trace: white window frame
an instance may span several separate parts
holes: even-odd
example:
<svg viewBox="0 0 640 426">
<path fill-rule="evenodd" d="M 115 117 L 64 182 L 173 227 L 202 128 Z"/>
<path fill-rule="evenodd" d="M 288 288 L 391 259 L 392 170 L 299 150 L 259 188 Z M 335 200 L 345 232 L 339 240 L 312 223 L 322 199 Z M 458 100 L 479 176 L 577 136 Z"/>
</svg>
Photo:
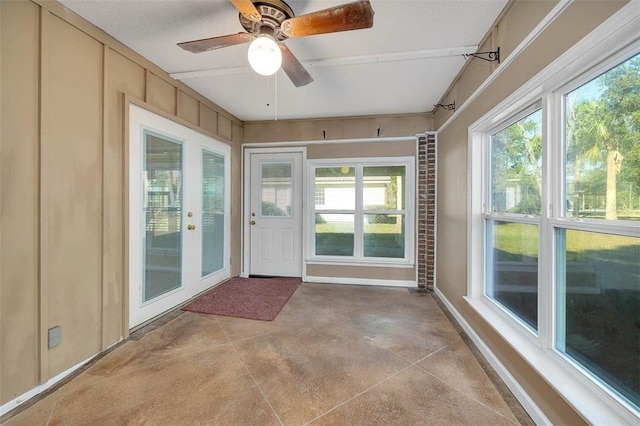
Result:
<svg viewBox="0 0 640 426">
<path fill-rule="evenodd" d="M 564 145 L 562 141 L 564 124 L 563 95 L 640 52 L 640 36 L 636 30 L 640 25 L 639 2 L 631 2 L 626 10 L 622 10 L 469 127 L 468 176 L 468 247 L 467 302 L 482 317 L 553 387 L 591 424 L 636 423 L 640 420 L 640 411 L 603 384 L 583 367 L 555 348 L 556 301 L 555 290 L 556 259 L 555 228 L 575 229 L 580 231 L 603 232 L 636 237 L 640 234 L 640 223 L 627 221 L 607 221 L 600 219 L 576 219 L 563 215 L 566 208 L 564 189 Z M 539 100 L 543 105 L 543 206 L 540 226 L 539 259 L 538 333 L 533 333 L 513 315 L 484 294 L 485 268 L 485 217 L 483 203 L 487 202 L 483 189 L 488 183 L 483 163 L 487 161 L 486 147 L 492 131 Z"/>
<path fill-rule="evenodd" d="M 415 261 L 414 250 L 415 230 L 415 157 L 393 157 L 391 158 L 348 158 L 308 160 L 308 206 L 307 235 L 309 236 L 307 242 L 308 264 L 363 265 L 376 265 L 409 267 L 414 265 Z M 371 166 L 405 166 L 405 208 L 401 211 L 405 216 L 405 236 L 404 241 L 405 249 L 404 258 L 364 257 L 362 240 L 363 232 L 363 226 L 362 219 L 365 213 L 362 207 L 363 188 L 362 181 L 363 168 Z M 355 209 L 322 211 L 317 213 L 346 214 L 354 214 L 354 256 L 337 256 L 315 255 L 315 174 L 316 168 L 336 167 L 348 167 L 355 167 L 356 197 Z M 368 213 L 381 213 L 376 210 Z"/>
<path fill-rule="evenodd" d="M 543 114 L 541 130 L 544 136 L 546 125 L 546 119 L 541 101 L 537 100 L 507 119 L 483 133 L 481 152 L 482 168 L 482 195 L 483 239 L 487 242 L 484 246 L 486 263 L 490 260 L 491 253 L 488 246 L 490 242 L 485 239 L 486 226 L 488 221 L 499 221 L 529 225 L 534 225 L 538 227 L 538 312 L 540 312 L 540 295 L 542 279 L 540 257 L 544 241 L 543 235 L 544 211 L 545 199 L 546 169 L 545 155 L 546 147 L 543 141 L 542 150 L 542 195 L 540 215 L 534 215 L 492 212 L 491 175 L 491 170 L 489 166 L 491 162 L 491 141 L 492 135 L 508 127 L 535 112 L 541 109 Z M 538 317 L 538 328 L 535 329 L 513 313 L 509 309 L 487 294 L 487 288 L 483 286 L 481 296 L 486 304 L 498 314 L 507 319 L 515 321 L 521 333 L 531 339 L 536 339 L 541 325 Z M 486 270 L 483 277 L 487 277 Z"/>
</svg>

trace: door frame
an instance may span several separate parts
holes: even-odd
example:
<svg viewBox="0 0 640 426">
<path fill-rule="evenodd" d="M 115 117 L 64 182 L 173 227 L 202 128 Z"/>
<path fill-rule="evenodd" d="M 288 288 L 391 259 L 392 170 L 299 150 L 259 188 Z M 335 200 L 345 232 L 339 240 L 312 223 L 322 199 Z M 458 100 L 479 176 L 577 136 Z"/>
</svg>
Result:
<svg viewBox="0 0 640 426">
<path fill-rule="evenodd" d="M 126 160 L 125 170 L 126 206 L 124 210 L 126 219 L 125 242 L 125 276 L 123 292 L 124 305 L 123 326 L 124 335 L 128 336 L 130 332 L 142 326 L 155 318 L 196 296 L 214 287 L 230 277 L 230 228 L 228 223 L 224 228 L 223 269 L 208 275 L 203 279 L 198 271 L 199 281 L 191 285 L 185 282 L 183 286 L 159 296 L 156 301 L 164 299 L 175 300 L 171 297 L 182 292 L 181 300 L 166 309 L 160 309 L 161 305 L 149 309 L 154 315 L 132 326 L 132 320 L 137 321 L 140 315 L 132 316 L 132 305 L 135 301 L 131 298 L 132 286 L 141 284 L 139 274 L 142 242 L 134 239 L 141 235 L 142 223 L 142 216 L 139 210 L 140 202 L 133 199 L 141 189 L 133 189 L 132 185 L 142 184 L 132 175 L 132 170 L 143 157 L 142 146 L 138 146 L 138 141 L 132 140 L 132 135 L 138 135 L 144 129 L 149 129 L 159 134 L 168 136 L 181 142 L 183 146 L 190 145 L 192 153 L 204 149 L 224 156 L 224 198 L 225 202 L 224 211 L 225 220 L 231 220 L 231 195 L 230 191 L 231 181 L 231 145 L 205 132 L 198 128 L 164 113 L 142 102 L 134 101 L 125 97 L 126 146 L 125 150 Z M 197 227 L 202 231 L 201 215 L 197 215 Z M 186 182 L 185 176 L 193 172 L 183 170 L 183 186 Z M 187 161 L 186 149 L 183 153 L 183 167 Z M 151 306 L 152 303 L 143 303 L 137 307 Z M 212 284 L 204 281 L 212 279 L 216 282 Z M 176 138 L 175 133 L 187 135 Z M 149 124 L 154 120 L 159 120 L 160 123 Z M 209 146 L 212 141 L 217 147 Z M 140 126 L 134 129 L 135 124 Z M 187 194 L 185 189 L 183 195 Z"/>
<path fill-rule="evenodd" d="M 301 277 L 306 276 L 306 210 L 307 184 L 305 171 L 307 167 L 307 152 L 306 147 L 302 146 L 296 147 L 267 147 L 263 148 L 247 147 L 243 147 L 242 152 L 242 164 L 243 168 L 242 179 L 242 196 L 241 200 L 242 220 L 241 232 L 242 244 L 242 264 L 240 276 L 246 278 L 251 274 L 251 261 L 249 220 L 250 216 L 251 200 L 251 155 L 256 154 L 299 153 L 303 156 L 301 164 L 302 170 L 301 195 L 300 206 L 301 218 L 300 233 L 302 253 L 301 258 Z"/>
</svg>

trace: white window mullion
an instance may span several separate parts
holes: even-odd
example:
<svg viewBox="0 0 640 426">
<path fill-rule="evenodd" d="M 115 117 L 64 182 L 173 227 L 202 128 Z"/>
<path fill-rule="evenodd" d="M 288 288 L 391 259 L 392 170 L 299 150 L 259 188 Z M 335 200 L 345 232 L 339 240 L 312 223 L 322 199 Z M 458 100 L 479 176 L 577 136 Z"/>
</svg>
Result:
<svg viewBox="0 0 640 426">
<path fill-rule="evenodd" d="M 484 245 L 484 266 L 483 270 L 484 274 L 483 278 L 485 283 L 482 293 L 483 296 L 488 297 L 494 291 L 494 280 L 491 274 L 493 269 L 487 265 L 494 264 L 493 247 L 493 236 L 495 220 L 489 216 L 483 221 L 484 235 L 485 240 Z"/>
<path fill-rule="evenodd" d="M 538 264 L 538 336 L 541 347 L 550 348 L 552 343 L 551 337 L 553 333 L 553 323 L 552 319 L 553 309 L 552 303 L 554 278 L 553 274 L 554 254 L 549 248 L 553 237 L 552 234 L 553 230 L 549 225 L 548 219 L 554 205 L 558 205 L 552 189 L 555 182 L 552 172 L 556 164 L 551 160 L 555 157 L 552 152 L 554 141 L 559 141 L 555 136 L 552 116 L 553 112 L 549 95 L 543 97 L 542 102 L 542 170 L 541 219 L 539 227 Z"/>
<path fill-rule="evenodd" d="M 545 334 L 541 336 L 541 342 L 544 348 L 552 349 L 556 348 L 556 329 L 564 324 L 558 324 L 558 320 L 565 317 L 561 311 L 565 306 L 565 299 L 564 292 L 559 292 L 559 286 L 564 286 L 564 279 L 558 280 L 560 276 L 564 277 L 564 272 L 557 268 L 563 268 L 565 252 L 564 242 L 556 239 L 556 228 L 553 224 L 553 219 L 561 216 L 566 210 L 566 203 L 568 198 L 564 184 L 564 179 L 566 163 L 564 153 L 564 116 L 561 94 L 551 93 L 544 96 L 546 127 L 545 153 L 547 168 L 545 172 L 547 198 L 545 202 L 546 208 L 543 222 L 545 241 L 544 258 L 542 264 L 542 274 L 547 284 L 544 288 L 541 298 L 543 305 L 541 313 L 544 317 L 545 325 L 544 329 Z"/>
<path fill-rule="evenodd" d="M 363 165 L 359 163 L 356 167 L 356 197 L 354 221 L 354 257 L 358 259 L 363 258 L 364 249 L 363 248 L 363 229 L 364 225 L 363 206 Z"/>
<path fill-rule="evenodd" d="M 471 299 L 479 300 L 483 294 L 484 270 L 485 260 L 483 255 L 485 251 L 485 221 L 483 217 L 486 194 L 486 163 L 485 159 L 487 145 L 486 141 L 487 137 L 485 133 L 469 131 L 467 148 L 468 152 L 467 159 L 467 189 L 467 260 L 468 264 L 467 273 L 467 296 Z"/>
<path fill-rule="evenodd" d="M 557 335 L 556 330 L 560 329 L 565 330 L 566 306 L 566 293 L 565 289 L 566 285 L 565 279 L 566 273 L 565 269 L 566 251 L 565 238 L 555 238 L 556 228 L 550 225 L 551 231 L 554 235 L 553 248 L 552 252 L 555 254 L 554 259 L 558 259 L 554 263 L 553 271 L 554 271 L 550 309 L 553 319 L 551 332 L 548 337 L 548 341 L 545 347 L 555 350 L 565 352 L 565 340 L 563 336 L 561 339 L 556 340 Z M 564 230 L 558 230 L 558 232 L 564 232 Z"/>
<path fill-rule="evenodd" d="M 315 194 L 315 179 L 316 167 L 311 164 L 308 168 L 307 192 L 308 200 L 307 202 L 309 207 L 307 210 L 309 213 L 308 219 L 306 224 L 308 237 L 307 240 L 307 256 L 315 256 L 315 238 L 316 240 L 315 231 L 315 217 L 316 213 L 315 206 L 315 195 L 312 199 L 312 194 Z"/>
<path fill-rule="evenodd" d="M 487 214 L 491 212 L 491 185 L 492 185 L 490 164 L 491 154 L 491 137 L 488 133 L 483 135 L 481 139 L 482 143 L 481 157 L 482 165 L 482 170 L 481 175 L 482 179 L 480 183 L 482 187 L 482 193 L 481 200 L 482 204 L 481 209 L 482 213 Z"/>
</svg>

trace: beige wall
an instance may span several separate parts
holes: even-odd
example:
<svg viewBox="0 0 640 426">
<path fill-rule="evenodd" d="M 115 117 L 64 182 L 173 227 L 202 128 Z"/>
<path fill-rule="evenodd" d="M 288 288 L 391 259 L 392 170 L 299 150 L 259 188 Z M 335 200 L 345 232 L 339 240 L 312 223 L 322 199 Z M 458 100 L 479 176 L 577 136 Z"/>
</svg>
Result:
<svg viewBox="0 0 640 426">
<path fill-rule="evenodd" d="M 507 5 L 479 46 L 477 51 L 484 52 L 494 51 L 499 47 L 502 62 L 504 61 L 525 38 L 554 7 L 558 5 L 558 0 L 511 0 Z M 491 74 L 499 66 L 498 62 L 488 62 L 480 60 L 471 60 L 466 62 L 464 67 L 445 93 L 440 102 L 444 104 L 451 104 L 454 100 L 459 109 L 473 93 Z M 454 112 L 440 109 L 435 112 L 434 121 L 435 129 L 439 129 L 443 124 Z"/>
<path fill-rule="evenodd" d="M 337 159 L 341 158 L 380 157 L 414 157 L 416 154 L 416 149 L 417 143 L 415 138 L 410 140 L 392 140 L 381 142 L 351 142 L 327 144 L 311 144 L 307 146 L 307 159 Z"/>
<path fill-rule="evenodd" d="M 39 294 L 39 167 L 39 127 L 40 117 L 38 105 L 39 91 L 39 8 L 31 3 L 20 5 L 1 2 L 0 7 L 0 79 L 1 107 L 0 136 L 0 359 L 0 404 L 35 386 L 39 380 L 39 338 L 38 329 L 40 325 Z"/>
<path fill-rule="evenodd" d="M 415 267 L 403 268 L 387 267 L 365 266 L 346 266 L 334 265 L 308 264 L 306 270 L 307 276 L 312 277 L 343 278 L 370 280 L 409 281 L 416 281 L 416 276 Z"/>
<path fill-rule="evenodd" d="M 311 160 L 316 159 L 367 158 L 416 157 L 417 143 L 417 138 L 405 139 L 399 138 L 395 140 L 349 142 L 349 141 L 307 144 L 301 142 L 295 146 L 306 147 L 307 159 Z M 319 277 L 342 278 L 386 280 L 416 281 L 416 267 L 398 268 L 373 267 L 369 266 L 348 266 L 317 264 L 307 264 L 306 269 L 306 275 L 310 277 Z M 299 129 L 315 121 L 301 122 L 292 123 L 288 125 L 295 125 Z M 410 127 L 404 130 L 406 136 L 412 135 L 415 129 Z M 347 129 L 351 123 L 350 120 L 340 120 Z M 359 128 L 359 119 L 355 119 L 356 128 Z M 252 123 L 245 122 L 245 131 Z M 304 139 L 304 133 L 299 133 L 300 138 Z"/>
<path fill-rule="evenodd" d="M 431 113 L 424 114 L 379 116 L 375 117 L 363 117 L 307 120 L 287 120 L 252 122 L 246 122 L 244 126 L 244 143 L 298 141 L 308 141 L 328 139 L 337 139 L 380 138 L 412 136 L 433 130 L 433 117 Z"/>
<path fill-rule="evenodd" d="M 0 8 L 0 88 L 2 95 L 0 126 L 0 406 L 126 337 L 126 196 L 125 95 L 143 102 L 177 121 L 232 144 L 232 276 L 240 271 L 239 218 L 240 149 L 243 123 L 185 86 L 171 79 L 165 72 L 56 3 L 43 1 L 0 1 Z M 47 349 L 47 330 L 54 326 L 62 327 L 61 345 Z"/>
<path fill-rule="evenodd" d="M 62 327 L 63 341 L 61 345 L 43 353 L 42 362 L 48 364 L 43 374 L 51 377 L 98 352 L 101 348 L 100 329 L 101 322 L 102 192 L 102 115 L 103 45 L 87 35 L 80 32 L 57 17 L 44 14 L 42 29 L 46 34 L 42 67 L 42 107 L 40 155 L 40 201 L 41 205 L 40 226 L 41 310 L 43 331 L 55 325 Z"/>
<path fill-rule="evenodd" d="M 475 99 L 470 102 L 438 135 L 438 140 L 437 269 L 437 287 L 473 328 L 554 424 L 580 424 L 585 423 L 572 408 L 481 318 L 471 310 L 462 297 L 466 294 L 467 210 L 467 159 L 468 127 L 475 121 L 563 53 L 624 5 L 626 1 L 607 0 L 603 1 L 575 1 L 518 57 Z M 503 53 L 510 53 L 550 10 L 555 6 L 556 2 L 517 1 L 512 3 L 486 41 L 487 45 L 500 46 Z M 458 108 L 492 71 L 493 65 L 476 59 L 474 67 L 469 67 L 452 86 L 446 98 L 449 102 L 455 99 Z M 449 118 L 450 113 L 436 112 L 435 121 L 439 127 Z"/>
</svg>

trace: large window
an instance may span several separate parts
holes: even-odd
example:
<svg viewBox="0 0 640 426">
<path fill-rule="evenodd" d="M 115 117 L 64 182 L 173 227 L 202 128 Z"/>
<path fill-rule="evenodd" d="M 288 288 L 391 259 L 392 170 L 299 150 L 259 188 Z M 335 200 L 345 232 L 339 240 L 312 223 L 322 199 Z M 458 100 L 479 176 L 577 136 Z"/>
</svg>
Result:
<svg viewBox="0 0 640 426">
<path fill-rule="evenodd" d="M 471 127 L 470 152 L 471 171 L 469 302 L 483 316 L 552 383 L 561 391 L 585 386 L 608 407 L 615 407 L 629 419 L 640 418 L 640 54 L 638 45 L 587 74 L 567 77 L 552 84 L 546 79 L 530 91 L 539 96 L 528 100 L 516 99 L 496 109 Z"/>
<path fill-rule="evenodd" d="M 560 218 L 571 220 L 553 223 L 556 244 L 557 296 L 556 348 L 640 408 L 640 226 L 640 108 L 640 55 L 636 55 L 593 79 L 562 95 L 564 116 L 564 171 L 561 183 L 566 200 L 557 213 Z"/>
<path fill-rule="evenodd" d="M 332 261 L 356 261 L 361 262 L 374 261 L 412 263 L 413 228 L 411 211 L 414 183 L 412 179 L 414 159 L 404 159 L 368 160 L 364 159 L 337 161 L 318 160 L 313 162 L 311 167 L 313 188 L 310 192 L 314 194 L 312 214 L 313 222 L 311 256 L 317 260 Z"/>
<path fill-rule="evenodd" d="M 542 160 L 542 116 L 540 108 L 509 124 L 500 126 L 498 130 L 491 134 L 488 147 L 489 155 L 487 167 L 490 185 L 486 194 L 488 199 L 485 205 L 488 269 L 486 294 L 511 312 L 531 328 L 537 329 L 538 283 L 538 239 L 541 210 L 542 176 L 541 170 Z"/>
</svg>

